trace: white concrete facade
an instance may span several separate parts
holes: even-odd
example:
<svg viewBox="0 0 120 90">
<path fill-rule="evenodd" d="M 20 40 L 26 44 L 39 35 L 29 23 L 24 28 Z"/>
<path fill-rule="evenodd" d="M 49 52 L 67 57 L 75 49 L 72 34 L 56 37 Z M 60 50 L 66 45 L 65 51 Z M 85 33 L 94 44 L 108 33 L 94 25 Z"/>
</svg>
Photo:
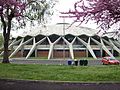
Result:
<svg viewBox="0 0 120 90">
<path fill-rule="evenodd" d="M 27 59 L 34 53 L 35 53 L 34 57 L 39 57 L 39 54 L 43 55 L 42 53 L 38 53 L 41 49 L 41 51 L 45 51 L 47 54 L 48 52 L 47 57 L 49 59 L 54 58 L 53 52 L 54 53 L 56 54 L 57 51 L 61 52 L 61 51 L 63 52 L 64 50 L 68 52 L 68 57 L 72 59 L 75 59 L 76 57 L 76 52 L 78 57 L 80 54 L 86 57 L 91 56 L 95 59 L 96 59 L 99 57 L 103 57 L 103 56 L 107 55 L 112 57 L 115 58 L 114 54 L 115 52 L 118 56 L 120 53 L 120 43 L 113 39 L 107 37 L 107 38 L 96 36 L 94 30 L 88 28 L 82 27 L 75 27 L 75 26 L 65 30 L 64 36 L 63 34 L 62 25 L 58 25 L 56 26 L 49 26 L 44 28 L 40 28 L 40 30 L 44 30 L 40 32 L 42 33 L 35 33 L 38 31 L 36 31 L 31 34 L 23 35 L 24 36 L 19 35 L 19 37 L 15 38 L 9 46 L 9 50 L 12 46 L 13 50 L 13 52 L 11 52 L 9 57 L 13 57 L 14 56 L 19 52 L 21 52 L 21 57 L 23 56 Z M 24 51 L 26 51 L 27 49 L 27 52 L 25 56 L 24 55 Z M 47 31 L 44 29 L 47 28 Z M 82 54 L 80 52 L 81 50 L 82 52 Z M 3 53 L 2 51 L 1 56 Z M 58 33 L 57 31 L 58 29 Z M 55 51 L 56 49 L 56 53 Z M 103 54 L 104 52 L 104 55 Z"/>
</svg>

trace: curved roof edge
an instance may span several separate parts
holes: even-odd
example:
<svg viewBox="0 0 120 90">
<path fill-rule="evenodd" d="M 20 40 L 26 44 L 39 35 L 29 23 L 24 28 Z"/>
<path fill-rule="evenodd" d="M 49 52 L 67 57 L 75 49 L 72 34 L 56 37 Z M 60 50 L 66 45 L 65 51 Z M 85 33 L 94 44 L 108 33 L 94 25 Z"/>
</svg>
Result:
<svg viewBox="0 0 120 90">
<path fill-rule="evenodd" d="M 71 34 L 75 36 L 83 35 L 84 34 L 88 36 L 92 36 L 96 35 L 97 31 L 97 30 L 86 27 L 81 26 L 77 27 L 79 26 L 73 26 L 75 25 L 69 26 L 71 25 L 67 23 L 63 24 L 65 23 L 59 23 L 55 25 L 51 25 L 41 26 L 31 28 L 31 30 L 29 30 L 26 32 L 24 32 L 15 36 L 13 36 L 13 38 L 17 38 L 18 36 L 21 37 L 32 36 L 36 36 L 40 34 L 41 35 L 48 36 L 52 34 L 55 34 L 61 36 L 69 34 Z"/>
</svg>

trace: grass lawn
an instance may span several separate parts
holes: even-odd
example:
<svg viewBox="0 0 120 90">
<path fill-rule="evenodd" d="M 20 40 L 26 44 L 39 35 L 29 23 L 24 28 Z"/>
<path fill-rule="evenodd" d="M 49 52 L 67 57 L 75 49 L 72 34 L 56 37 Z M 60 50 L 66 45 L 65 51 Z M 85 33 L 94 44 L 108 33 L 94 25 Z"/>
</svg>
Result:
<svg viewBox="0 0 120 90">
<path fill-rule="evenodd" d="M 109 81 L 116 82 L 120 82 L 120 65 L 115 66 L 113 65 L 109 66 L 111 65 L 102 66 L 104 65 L 96 66 L 68 66 L 52 65 L 47 65 L 31 64 L 0 64 L 0 79 L 17 79 L 34 80 L 47 80 L 64 81 L 70 81 L 87 82 L 104 82 Z"/>
</svg>

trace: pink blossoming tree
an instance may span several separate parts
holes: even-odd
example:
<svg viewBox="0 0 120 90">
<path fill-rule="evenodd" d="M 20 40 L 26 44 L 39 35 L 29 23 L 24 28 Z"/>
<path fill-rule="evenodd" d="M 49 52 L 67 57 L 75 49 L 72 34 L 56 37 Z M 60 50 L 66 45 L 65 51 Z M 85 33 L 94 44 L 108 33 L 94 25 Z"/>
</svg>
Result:
<svg viewBox="0 0 120 90">
<path fill-rule="evenodd" d="M 72 23 L 79 22 L 80 22 L 80 24 L 84 22 L 89 22 L 87 21 L 92 20 L 96 22 L 102 29 L 103 30 L 106 32 L 111 26 L 119 22 L 120 20 L 120 0 L 80 0 L 74 4 L 74 10 L 70 10 L 67 12 L 60 12 L 64 15 L 61 17 L 68 18 L 75 18 L 74 22 Z"/>
<path fill-rule="evenodd" d="M 30 20 L 33 21 L 37 20 L 40 23 L 44 21 L 44 16 L 45 14 L 49 14 L 50 16 L 51 12 L 50 11 L 52 7 L 53 7 L 55 3 L 54 0 L 50 0 L 48 3 L 48 0 L 0 0 L 0 20 L 2 23 L 3 34 L 4 40 L 4 48 L 3 61 L 1 62 L 5 63 L 9 63 L 9 53 L 8 48 L 10 36 L 11 29 L 15 27 L 11 27 L 15 25 L 13 25 L 14 20 L 15 22 L 18 21 L 18 22 L 20 26 L 20 27 L 25 26 L 25 24 L 26 20 Z"/>
</svg>

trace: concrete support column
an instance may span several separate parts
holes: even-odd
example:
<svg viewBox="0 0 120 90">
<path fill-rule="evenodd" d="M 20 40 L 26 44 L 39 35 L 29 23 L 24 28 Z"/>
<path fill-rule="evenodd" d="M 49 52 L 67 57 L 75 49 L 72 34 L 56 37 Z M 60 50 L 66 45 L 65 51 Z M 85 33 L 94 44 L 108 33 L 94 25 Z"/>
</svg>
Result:
<svg viewBox="0 0 120 90">
<path fill-rule="evenodd" d="M 24 50 L 24 46 L 22 46 L 21 49 L 21 56 L 23 57 Z"/>
<path fill-rule="evenodd" d="M 49 54 L 48 53 L 48 58 L 49 60 L 53 52 L 54 45 L 59 41 L 61 37 L 59 37 L 56 41 L 52 43 L 48 37 L 47 38 L 48 40 L 50 45 Z"/>
<path fill-rule="evenodd" d="M 118 41 L 113 41 L 117 46 L 118 47 L 120 48 L 120 43 L 116 42 Z"/>
<path fill-rule="evenodd" d="M 77 37 L 80 42 L 83 43 L 83 46 L 84 44 L 89 51 L 95 60 L 96 58 L 97 60 L 97 58 L 94 53 L 93 50 L 90 45 L 90 36 L 88 42 L 89 43 L 87 43 L 81 39 Z"/>
<path fill-rule="evenodd" d="M 24 39 L 23 37 L 20 43 L 13 53 L 9 56 L 9 58 L 16 54 L 21 48 L 23 44 Z"/>
<path fill-rule="evenodd" d="M 17 41 L 15 40 L 17 39 L 13 40 L 13 41 L 8 47 L 8 49 L 13 47 L 13 45 L 17 44 L 23 39 L 21 39 Z M 4 51 L 2 51 L 0 55 L 0 56 L 3 55 Z M 3 47 L 2 46 L 2 48 L 3 48 Z"/>
<path fill-rule="evenodd" d="M 64 37 L 62 37 L 63 39 L 69 47 L 70 54 L 72 59 L 74 59 L 73 46 L 74 41 L 75 43 L 76 37 L 75 37 L 71 43 L 67 41 Z"/>
<path fill-rule="evenodd" d="M 116 58 L 112 55 L 114 54 L 111 54 L 111 53 L 106 47 L 103 42 L 102 37 L 101 40 L 100 38 L 103 49 L 107 52 L 108 56 L 109 55 L 114 58 Z"/>
<path fill-rule="evenodd" d="M 109 39 L 109 41 L 113 48 L 115 50 L 119 53 L 120 53 L 120 49 L 114 45 L 116 44 L 112 43 L 114 42 Z"/>
<path fill-rule="evenodd" d="M 53 50 L 53 48 L 54 44 L 52 43 L 50 43 L 50 48 L 48 56 L 48 58 L 49 60 L 52 54 Z"/>
<path fill-rule="evenodd" d="M 33 52 L 35 50 L 36 50 L 35 53 L 36 57 L 37 56 L 37 52 L 36 54 L 37 50 L 37 45 L 43 42 L 46 38 L 46 37 L 37 42 L 35 41 L 35 37 L 33 37 L 33 45 L 26 57 L 27 60 Z"/>
<path fill-rule="evenodd" d="M 101 47 L 102 47 L 103 50 L 106 51 L 107 54 L 112 57 L 115 58 L 107 48 L 104 44 L 102 38 L 100 38 L 100 42 L 99 42 L 93 38 L 91 38 L 93 41 Z"/>
<path fill-rule="evenodd" d="M 37 46 L 35 49 L 35 57 L 37 57 Z"/>
</svg>

